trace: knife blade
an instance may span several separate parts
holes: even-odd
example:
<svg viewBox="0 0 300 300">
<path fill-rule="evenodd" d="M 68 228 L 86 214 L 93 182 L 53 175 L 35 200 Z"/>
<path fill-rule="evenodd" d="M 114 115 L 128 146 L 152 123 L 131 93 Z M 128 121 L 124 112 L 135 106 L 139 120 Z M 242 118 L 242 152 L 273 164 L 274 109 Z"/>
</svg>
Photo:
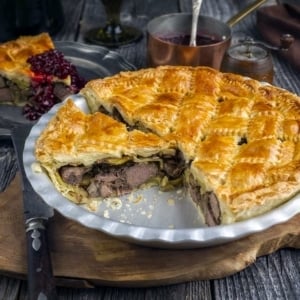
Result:
<svg viewBox="0 0 300 300">
<path fill-rule="evenodd" d="M 27 273 L 28 285 L 29 299 L 33 300 L 40 299 L 57 299 L 55 283 L 47 238 L 47 225 L 48 219 L 52 217 L 54 212 L 33 189 L 25 173 L 23 162 L 23 157 L 24 145 L 32 127 L 32 124 L 23 124 L 20 126 L 14 126 L 10 129 L 6 128 L 0 128 L 0 134 L 1 138 L 11 138 L 16 155 L 17 158 L 19 171 L 22 179 L 22 189 L 26 237 L 27 249 L 27 253 L 28 275 Z"/>
</svg>

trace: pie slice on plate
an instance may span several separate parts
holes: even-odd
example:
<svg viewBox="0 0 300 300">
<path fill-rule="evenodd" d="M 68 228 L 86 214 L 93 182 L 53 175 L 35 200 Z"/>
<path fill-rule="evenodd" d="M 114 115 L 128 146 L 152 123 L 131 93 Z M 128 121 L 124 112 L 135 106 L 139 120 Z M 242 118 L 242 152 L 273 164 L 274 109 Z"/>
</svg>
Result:
<svg viewBox="0 0 300 300">
<path fill-rule="evenodd" d="M 0 103 L 7 104 L 12 104 L 20 106 L 24 106 L 24 115 L 31 120 L 36 120 L 44 113 L 48 111 L 55 103 L 59 102 L 67 95 L 75 93 L 84 86 L 85 82 L 78 74 L 76 68 L 64 58 L 64 55 L 56 49 L 52 40 L 48 33 L 42 33 L 34 36 L 22 36 L 17 39 L 0 44 Z"/>
</svg>

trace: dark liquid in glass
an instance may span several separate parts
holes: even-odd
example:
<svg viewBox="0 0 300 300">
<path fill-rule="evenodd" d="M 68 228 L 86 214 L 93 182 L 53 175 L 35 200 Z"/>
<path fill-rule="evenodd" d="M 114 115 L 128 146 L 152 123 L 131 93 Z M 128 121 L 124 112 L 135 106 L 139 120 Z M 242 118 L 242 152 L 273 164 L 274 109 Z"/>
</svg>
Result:
<svg viewBox="0 0 300 300">
<path fill-rule="evenodd" d="M 102 3 L 105 7 L 105 9 L 108 15 L 113 16 L 115 16 L 118 20 L 119 16 L 120 10 L 122 2 L 122 0 L 102 0 Z"/>
<path fill-rule="evenodd" d="M 122 4 L 122 0 L 101 0 L 107 14 L 107 22 L 103 27 L 99 27 L 93 28 L 87 32 L 86 37 L 85 35 L 87 41 L 93 43 L 103 46 L 110 47 L 116 47 L 137 41 L 142 37 L 142 31 L 139 29 L 132 26 L 126 25 L 122 25 L 120 21 L 120 11 Z"/>
<path fill-rule="evenodd" d="M 179 35 L 159 36 L 159 39 L 163 40 L 163 41 L 175 44 L 186 46 L 188 46 L 190 42 L 190 35 L 188 34 L 181 34 Z M 196 42 L 197 46 L 214 44 L 219 42 L 223 40 L 220 37 L 212 35 L 198 34 L 197 34 L 196 38 Z"/>
</svg>

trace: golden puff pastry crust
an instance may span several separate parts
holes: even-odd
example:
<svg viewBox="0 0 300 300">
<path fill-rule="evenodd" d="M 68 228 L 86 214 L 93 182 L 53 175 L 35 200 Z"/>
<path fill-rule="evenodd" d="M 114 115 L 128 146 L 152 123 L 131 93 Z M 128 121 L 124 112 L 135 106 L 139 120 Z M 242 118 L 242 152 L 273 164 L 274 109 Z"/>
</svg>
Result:
<svg viewBox="0 0 300 300">
<path fill-rule="evenodd" d="M 30 57 L 42 53 L 49 50 L 54 49 L 54 45 L 52 40 L 48 33 L 42 33 L 37 35 L 31 36 L 22 36 L 15 40 L 10 41 L 0 44 L 0 75 L 1 75 L 11 80 L 16 81 L 16 77 L 18 81 L 23 81 L 29 83 L 30 77 L 30 67 L 26 60 Z"/>
<path fill-rule="evenodd" d="M 199 207 L 207 225 L 232 223 L 262 214 L 285 202 L 300 191 L 300 97 L 275 86 L 263 84 L 255 80 L 238 75 L 220 72 L 208 67 L 162 66 L 160 67 L 124 72 L 107 78 L 92 80 L 80 91 L 86 99 L 92 112 L 90 116 L 80 116 L 90 122 L 100 111 L 115 119 L 115 131 L 119 133 L 112 132 L 110 142 L 115 145 L 111 147 L 109 143 L 97 148 L 92 146 L 95 155 L 118 155 L 124 152 L 123 148 L 129 147 L 128 138 L 135 131 L 141 136 L 138 143 L 139 147 L 132 149 L 132 154 L 138 150 L 141 156 L 149 135 L 157 137 L 160 141 L 151 156 L 156 156 L 162 144 L 172 150 L 168 154 L 160 157 L 164 172 L 171 178 L 178 169 L 184 169 L 181 173 L 190 196 Z M 88 140 L 92 145 L 94 140 L 103 139 L 102 132 L 106 136 L 105 130 L 98 124 L 99 120 L 95 119 L 95 132 L 85 131 L 83 138 L 71 128 L 66 129 L 65 119 L 55 125 L 62 130 L 61 134 L 71 134 L 70 143 L 61 145 L 62 153 L 71 154 L 76 144 L 76 156 L 72 155 L 68 162 L 84 162 L 87 158 Z M 46 132 L 47 140 L 44 132 L 37 145 L 37 157 L 41 161 L 41 140 L 52 147 L 47 155 L 49 160 L 56 159 L 55 145 L 60 138 L 55 137 L 51 146 L 50 123 Z M 168 171 L 173 162 L 181 167 Z M 81 121 L 75 121 L 76 125 L 81 128 Z M 69 114 L 65 111 L 63 119 Z M 168 153 L 164 147 L 163 152 Z"/>
<path fill-rule="evenodd" d="M 125 125 L 104 114 L 97 112 L 93 114 L 85 114 L 74 104 L 72 100 L 68 99 L 62 106 L 54 117 L 49 123 L 36 142 L 35 153 L 37 159 L 43 168 L 45 168 L 56 187 L 66 197 L 77 203 L 88 203 L 90 200 L 86 191 L 81 186 L 63 183 L 59 169 L 63 167 L 79 166 L 83 168 L 91 168 L 96 164 L 108 164 L 116 166 L 133 161 L 144 162 L 151 160 L 159 162 L 160 159 L 158 155 L 173 155 L 174 151 L 171 144 L 156 135 L 135 130 L 129 132 Z"/>
<path fill-rule="evenodd" d="M 198 187 L 202 204 L 200 206 L 208 219 L 214 218 L 213 209 L 220 210 L 220 215 L 211 223 L 230 223 L 263 213 L 284 202 L 300 191 L 300 171 L 299 167 L 300 103 L 299 97 L 285 90 L 234 74 L 222 73 L 207 67 L 179 67 L 164 66 L 131 72 L 124 72 L 112 77 L 91 81 L 81 92 L 86 98 L 93 112 L 102 108 L 112 115 L 116 112 L 121 115 L 121 121 L 131 126 L 150 131 L 166 139 L 175 141 L 177 146 L 182 151 L 184 158 L 192 164 L 186 171 L 186 182 L 197 203 L 193 187 Z M 210 198 L 203 195 L 213 193 Z"/>
</svg>

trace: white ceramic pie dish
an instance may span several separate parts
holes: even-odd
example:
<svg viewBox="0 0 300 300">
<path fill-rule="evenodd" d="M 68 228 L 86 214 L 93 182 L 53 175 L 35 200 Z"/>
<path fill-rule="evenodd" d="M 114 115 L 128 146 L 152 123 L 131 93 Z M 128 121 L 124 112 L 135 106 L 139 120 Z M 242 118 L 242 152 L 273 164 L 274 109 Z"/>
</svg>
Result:
<svg viewBox="0 0 300 300">
<path fill-rule="evenodd" d="M 244 221 L 228 225 L 223 225 L 212 227 L 208 227 L 203 224 L 194 205 L 191 200 L 187 199 L 183 190 L 177 190 L 167 193 L 161 192 L 154 188 L 138 191 L 132 195 L 106 200 L 100 203 L 95 211 L 77 205 L 62 196 L 55 188 L 46 174 L 33 171 L 33 167 L 36 162 L 34 154 L 34 148 L 35 142 L 40 133 L 62 104 L 57 104 L 34 125 L 29 136 L 26 141 L 23 155 L 25 171 L 35 191 L 43 198 L 45 202 L 66 217 L 90 228 L 96 229 L 122 240 L 153 247 L 158 247 L 178 249 L 183 249 L 212 246 L 229 242 L 266 229 L 277 224 L 287 221 L 300 212 L 300 198 L 299 194 L 281 206 L 263 215 Z M 70 96 L 80 108 L 88 113 L 88 109 L 85 99 L 78 95 Z"/>
</svg>

